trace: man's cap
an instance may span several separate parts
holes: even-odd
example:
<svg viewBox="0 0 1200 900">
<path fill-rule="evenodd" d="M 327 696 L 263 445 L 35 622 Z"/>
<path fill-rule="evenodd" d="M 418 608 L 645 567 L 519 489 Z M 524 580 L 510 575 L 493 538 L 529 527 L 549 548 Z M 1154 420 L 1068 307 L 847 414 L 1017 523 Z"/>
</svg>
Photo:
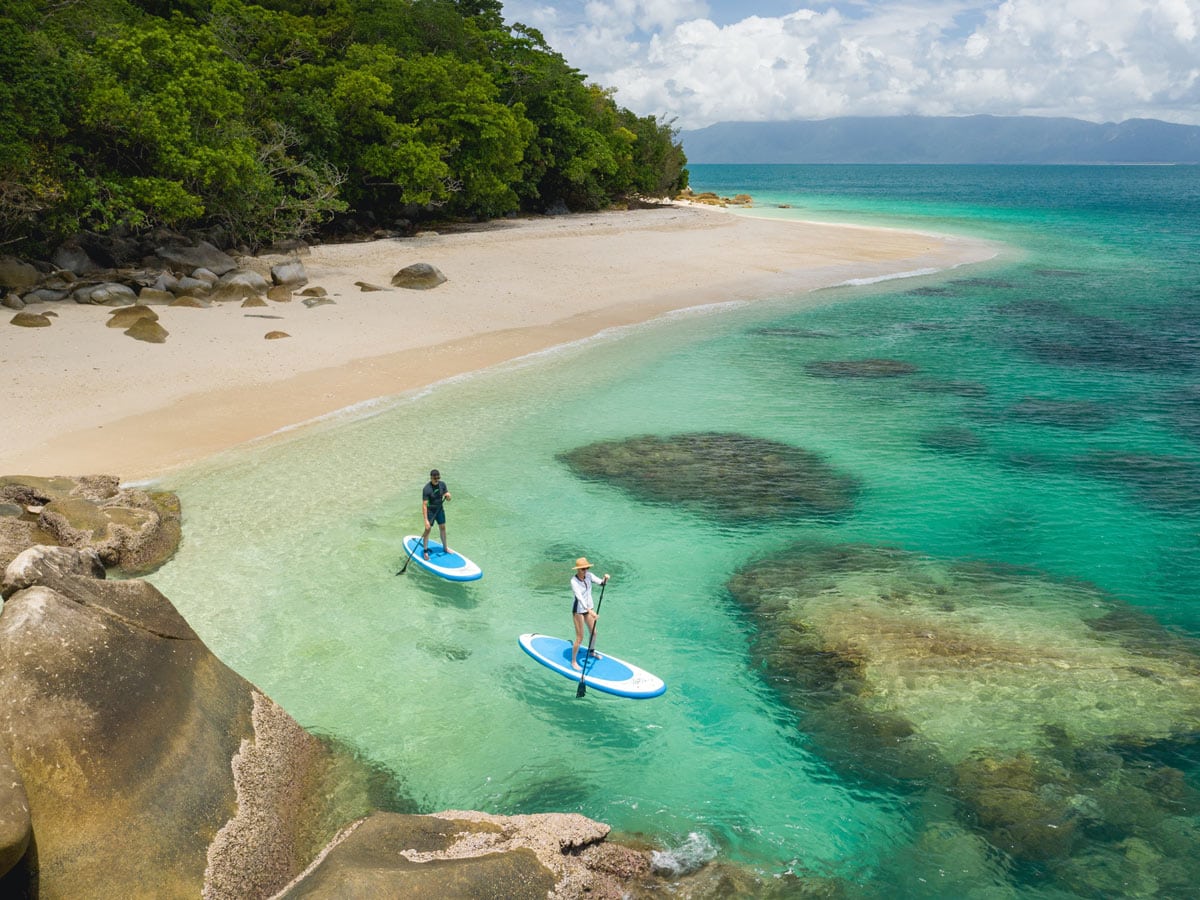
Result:
<svg viewBox="0 0 1200 900">
<path fill-rule="evenodd" d="M 440 477 L 440 472 L 436 469 L 432 469 L 430 472 L 430 477 L 434 477 L 435 476 Z"/>
</svg>

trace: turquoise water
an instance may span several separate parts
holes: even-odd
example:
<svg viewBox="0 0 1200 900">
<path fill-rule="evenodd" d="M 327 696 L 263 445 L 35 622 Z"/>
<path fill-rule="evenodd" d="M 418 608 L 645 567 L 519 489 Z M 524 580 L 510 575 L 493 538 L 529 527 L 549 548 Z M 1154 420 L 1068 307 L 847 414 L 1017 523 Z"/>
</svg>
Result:
<svg viewBox="0 0 1200 900">
<path fill-rule="evenodd" d="M 775 874 L 789 871 L 839 879 L 862 896 L 963 896 L 963 883 L 1005 895 L 1096 896 L 989 850 L 968 877 L 947 881 L 946 858 L 915 841 L 946 809 L 916 798 L 924 786 L 858 775 L 807 730 L 805 710 L 787 705 L 748 651 L 757 626 L 731 600 L 725 585 L 734 572 L 802 540 L 887 545 L 935 557 L 1013 564 L 1108 591 L 1186 638 L 1200 633 L 1200 171 L 1195 168 L 695 166 L 693 188 L 754 195 L 754 215 L 883 224 L 988 237 L 1011 247 L 1001 260 L 935 276 L 824 291 L 815 309 L 786 297 L 675 316 L 363 408 L 275 441 L 248 446 L 165 480 L 183 498 L 186 537 L 178 556 L 152 578 L 217 654 L 314 730 L 335 735 L 396 774 L 421 811 L 471 808 L 503 813 L 578 811 L 668 848 L 663 864 L 685 867 L 716 857 Z M 730 524 L 668 505 L 641 503 L 616 488 L 576 477 L 556 455 L 595 440 L 703 431 L 735 431 L 803 447 L 858 478 L 862 489 L 845 517 Z M 614 576 L 604 595 L 598 645 L 665 678 L 669 691 L 654 701 L 634 702 L 576 690 L 523 655 L 515 639 L 524 630 L 569 636 L 571 562 L 581 554 Z M 449 543 L 484 567 L 483 581 L 456 586 L 402 565 L 400 538 L 418 527 L 420 489 L 434 464 L 450 486 Z M 815 378 L 812 363 L 870 358 L 901 360 L 920 369 L 910 378 Z M 1169 751 L 1189 790 L 1200 790 L 1200 754 L 1186 743 Z M 1200 827 L 1190 807 L 1175 817 Z"/>
</svg>

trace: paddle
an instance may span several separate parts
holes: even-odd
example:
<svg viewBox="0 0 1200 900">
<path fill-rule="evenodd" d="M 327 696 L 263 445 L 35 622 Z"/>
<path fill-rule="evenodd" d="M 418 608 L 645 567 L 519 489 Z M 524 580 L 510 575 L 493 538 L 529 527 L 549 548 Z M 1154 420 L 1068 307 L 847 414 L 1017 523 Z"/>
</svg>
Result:
<svg viewBox="0 0 1200 900">
<path fill-rule="evenodd" d="M 591 660 L 594 647 L 596 631 L 593 625 L 587 651 L 587 656 L 581 668 L 580 679 L 576 694 L 577 698 L 585 697 L 586 691 L 585 676 L 588 663 Z M 602 603 L 606 582 L 602 582 L 601 587 L 600 595 L 597 602 L 596 609 L 597 616 Z"/>
<path fill-rule="evenodd" d="M 409 551 L 406 546 L 406 555 L 407 557 L 405 562 L 401 569 L 395 574 L 398 576 L 404 573 L 416 552 L 416 548 L 422 545 L 421 539 L 414 542 L 412 551 Z"/>
</svg>

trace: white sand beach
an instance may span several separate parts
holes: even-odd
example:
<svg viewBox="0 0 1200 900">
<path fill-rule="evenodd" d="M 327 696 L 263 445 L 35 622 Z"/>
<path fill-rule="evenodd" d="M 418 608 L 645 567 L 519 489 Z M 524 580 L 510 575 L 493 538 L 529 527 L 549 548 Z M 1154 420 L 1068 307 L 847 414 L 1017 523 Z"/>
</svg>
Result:
<svg viewBox="0 0 1200 900">
<path fill-rule="evenodd" d="M 111 309 L 65 302 L 36 305 L 29 311 L 58 313 L 50 328 L 0 326 L 0 369 L 5 389 L 0 411 L 0 473 L 34 475 L 108 473 L 129 481 L 147 479 L 242 443 L 373 398 L 400 393 L 620 326 L 647 321 L 670 311 L 721 302 L 804 292 L 857 279 L 951 267 L 994 257 L 995 248 L 985 243 L 914 232 L 751 218 L 705 207 L 677 205 L 666 208 L 499 221 L 472 231 L 361 243 L 319 245 L 303 258 L 311 286 L 323 286 L 336 303 L 308 308 L 299 299 L 248 310 L 233 302 L 208 309 L 156 308 L 169 339 L 163 344 L 142 343 L 105 326 Z M 449 280 L 433 290 L 415 291 L 389 287 L 396 271 L 419 261 L 435 265 Z M 388 288 L 364 293 L 359 281 Z M 286 331 L 286 339 L 265 340 L 270 331 Z"/>
</svg>

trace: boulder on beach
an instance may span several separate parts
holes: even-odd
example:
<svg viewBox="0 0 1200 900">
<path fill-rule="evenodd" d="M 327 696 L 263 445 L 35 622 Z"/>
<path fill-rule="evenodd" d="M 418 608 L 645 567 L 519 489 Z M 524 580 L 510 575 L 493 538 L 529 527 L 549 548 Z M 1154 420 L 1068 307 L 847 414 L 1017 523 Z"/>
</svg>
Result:
<svg viewBox="0 0 1200 900">
<path fill-rule="evenodd" d="M 19 291 L 35 286 L 41 279 L 41 273 L 33 265 L 11 256 L 0 256 L 0 287 Z"/>
<path fill-rule="evenodd" d="M 98 284 L 83 285 L 74 290 L 73 295 L 75 303 L 108 306 L 127 306 L 136 302 L 137 294 L 133 289 L 124 284 L 112 282 L 105 282 Z"/>
<path fill-rule="evenodd" d="M 211 308 L 212 303 L 205 298 L 185 294 L 179 296 L 168 304 L 171 308 L 195 308 L 204 309 Z"/>
<path fill-rule="evenodd" d="M 136 304 L 132 306 L 121 307 L 113 311 L 109 316 L 105 327 L 126 329 L 142 319 L 158 321 L 158 314 L 148 307 L 140 304 Z"/>
<path fill-rule="evenodd" d="M 434 266 L 428 263 L 416 263 L 403 268 L 394 275 L 391 281 L 392 285 L 397 287 L 422 290 L 434 288 L 447 281 L 446 276 Z"/>
<path fill-rule="evenodd" d="M 16 313 L 10 321 L 10 324 L 20 327 L 33 328 L 48 327 L 52 324 L 50 318 L 43 314 L 21 311 Z"/>
<path fill-rule="evenodd" d="M 219 276 L 238 268 L 233 258 L 208 242 L 202 241 L 194 246 L 187 246 L 175 244 L 158 247 L 155 252 L 158 257 L 179 272 L 191 272 L 198 268 L 205 268 Z"/>
<path fill-rule="evenodd" d="M 137 340 L 149 343 L 165 343 L 169 333 L 159 322 L 153 319 L 141 317 L 125 330 L 124 334 Z"/>
<path fill-rule="evenodd" d="M 852 476 L 840 472 L 817 454 L 787 444 L 737 433 L 708 432 L 679 434 L 666 437 L 650 435 L 592 443 L 561 454 L 559 458 L 582 478 L 613 484 L 641 500 L 678 505 L 730 524 L 757 525 L 761 520 L 842 513 L 851 508 L 859 485 Z"/>
<path fill-rule="evenodd" d="M 308 277 L 304 264 L 298 259 L 291 259 L 284 262 L 271 266 L 270 271 L 271 279 L 275 285 L 301 285 L 307 283 Z"/>
</svg>

